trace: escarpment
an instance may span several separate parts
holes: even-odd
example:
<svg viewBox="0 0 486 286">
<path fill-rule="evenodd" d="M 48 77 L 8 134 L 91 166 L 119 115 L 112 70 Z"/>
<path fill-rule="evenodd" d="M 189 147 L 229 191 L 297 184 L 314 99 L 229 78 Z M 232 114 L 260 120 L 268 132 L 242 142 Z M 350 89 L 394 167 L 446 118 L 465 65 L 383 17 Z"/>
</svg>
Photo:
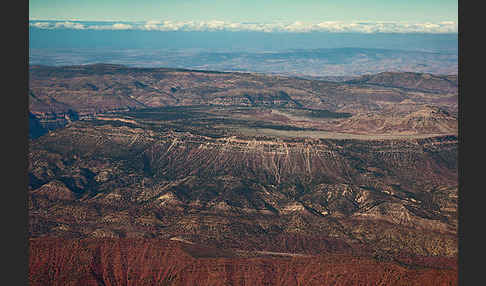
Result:
<svg viewBox="0 0 486 286">
<path fill-rule="evenodd" d="M 221 137 L 214 138 L 183 132 L 158 133 L 134 127 L 114 127 L 109 124 L 98 126 L 78 123 L 37 140 L 31 147 L 29 173 L 31 177 L 30 212 L 33 223 L 30 230 L 32 236 L 42 236 L 54 231 L 60 236 L 89 237 L 102 225 L 102 229 L 109 229 L 112 236 L 151 236 L 212 237 L 213 243 L 230 246 L 236 243 L 238 247 L 247 248 L 257 247 L 258 243 L 241 242 L 242 237 L 296 234 L 306 235 L 321 234 L 351 243 L 361 243 L 376 250 L 382 246 L 375 241 L 384 235 L 396 236 L 395 246 L 388 251 L 402 251 L 426 255 L 452 255 L 456 253 L 457 203 L 457 137 L 449 136 L 424 139 L 367 141 L 318 139 Z M 64 200 L 54 200 L 47 190 L 61 183 Z M 403 241 L 411 232 L 419 236 L 409 245 Z M 440 245 L 427 244 L 427 239 L 438 239 L 442 241 Z M 365 229 L 371 221 L 375 229 Z"/>
</svg>

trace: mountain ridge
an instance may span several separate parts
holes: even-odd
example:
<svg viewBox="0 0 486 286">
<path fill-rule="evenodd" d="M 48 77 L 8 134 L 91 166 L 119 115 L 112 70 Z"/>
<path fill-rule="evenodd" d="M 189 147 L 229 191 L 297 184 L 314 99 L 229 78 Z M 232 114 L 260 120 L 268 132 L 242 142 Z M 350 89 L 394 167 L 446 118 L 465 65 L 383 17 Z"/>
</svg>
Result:
<svg viewBox="0 0 486 286">
<path fill-rule="evenodd" d="M 369 126 L 363 125 L 357 129 L 345 124 L 345 120 L 326 120 L 316 119 L 315 112 L 348 113 L 365 123 L 363 115 L 388 120 L 396 121 L 396 115 L 403 116 L 434 106 L 448 112 L 448 117 L 441 117 L 449 133 L 457 133 L 457 127 L 453 123 L 457 118 L 457 87 L 451 88 L 443 83 L 443 77 L 436 76 L 404 73 L 394 74 L 396 78 L 405 77 L 404 83 L 390 81 L 390 75 L 385 80 L 392 82 L 390 86 L 377 86 L 377 77 L 381 80 L 383 74 L 341 83 L 248 73 L 226 73 L 177 69 L 128 68 L 118 65 L 97 64 L 93 65 L 69 67 L 30 67 L 29 110 L 46 128 L 66 125 L 72 119 L 73 115 L 79 119 L 92 119 L 98 115 L 149 108 L 204 105 L 212 108 L 227 107 L 228 111 L 237 107 L 250 107 L 263 116 L 270 108 L 272 115 L 258 118 L 270 124 L 280 123 L 273 112 L 288 118 L 294 127 L 303 128 L 312 128 L 316 130 L 372 134 L 374 129 L 379 130 L 375 123 Z M 430 82 L 434 85 L 430 88 L 409 89 L 410 83 Z M 403 130 L 413 133 L 434 133 L 433 127 L 429 130 L 414 130 L 413 124 Z M 286 108 L 292 112 L 279 112 L 274 108 Z M 400 108 L 394 108 L 396 103 L 402 103 Z"/>
<path fill-rule="evenodd" d="M 33 68 L 29 91 L 31 128 L 28 155 L 28 200 L 30 256 L 29 278 L 32 285 L 75 283 L 145 285 L 157 283 L 184 285 L 201 279 L 211 285 L 295 284 L 305 281 L 319 285 L 324 281 L 338 285 L 361 282 L 370 284 L 391 283 L 414 285 L 453 283 L 457 276 L 458 178 L 457 90 L 440 76 L 413 74 L 380 74 L 349 83 L 241 73 L 218 73 L 165 69 L 137 69 L 114 65 Z"/>
</svg>

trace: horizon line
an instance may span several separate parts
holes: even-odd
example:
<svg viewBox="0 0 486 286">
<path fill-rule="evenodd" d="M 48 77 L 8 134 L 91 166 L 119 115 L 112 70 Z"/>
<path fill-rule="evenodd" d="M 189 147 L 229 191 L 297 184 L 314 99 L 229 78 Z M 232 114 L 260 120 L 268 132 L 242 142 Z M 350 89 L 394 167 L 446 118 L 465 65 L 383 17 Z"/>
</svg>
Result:
<svg viewBox="0 0 486 286">
<path fill-rule="evenodd" d="M 201 21 L 184 21 L 162 20 L 134 21 L 102 20 L 93 21 L 74 19 L 35 19 L 29 19 L 29 28 L 35 28 L 47 30 L 65 29 L 76 30 L 127 30 L 150 31 L 221 31 L 236 32 L 241 31 L 295 33 L 324 32 L 335 33 L 362 33 L 366 34 L 377 33 L 402 33 L 406 34 L 415 33 L 438 34 L 458 34 L 458 23 L 454 21 L 426 22 L 416 23 L 393 21 L 322 21 L 313 23 L 298 21 L 291 21 L 285 22 L 281 21 L 267 22 L 232 22 L 219 20 Z"/>
</svg>

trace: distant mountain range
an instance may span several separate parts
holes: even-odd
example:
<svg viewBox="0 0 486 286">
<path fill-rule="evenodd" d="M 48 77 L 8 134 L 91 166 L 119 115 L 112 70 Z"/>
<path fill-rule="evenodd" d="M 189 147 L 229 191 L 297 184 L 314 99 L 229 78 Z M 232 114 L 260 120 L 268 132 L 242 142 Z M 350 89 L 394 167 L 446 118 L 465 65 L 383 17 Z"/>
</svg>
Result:
<svg viewBox="0 0 486 286">
<path fill-rule="evenodd" d="M 340 80 L 346 77 L 390 71 L 413 72 L 440 74 L 458 74 L 458 34 L 444 34 L 330 33 L 319 32 L 299 33 L 280 33 L 215 31 L 211 32 L 151 31 L 132 31 L 49 29 L 38 29 L 32 26 L 29 31 L 29 64 L 34 65 L 48 65 L 59 66 L 102 63 L 121 64 L 133 67 L 161 67 L 229 71 L 268 73 L 307 77 L 325 77 Z"/>
<path fill-rule="evenodd" d="M 30 65 L 54 65 L 59 66 L 85 64 L 91 64 L 101 62 L 126 65 L 134 67 L 165 67 L 210 70 L 252 72 L 286 75 L 332 79 L 354 76 L 390 71 L 415 72 L 442 74 L 457 74 L 458 68 L 458 54 L 451 52 L 438 52 L 359 48 L 332 48 L 328 49 L 299 49 L 283 51 L 220 51 L 179 49 L 175 50 L 147 49 L 123 49 L 119 50 L 105 49 L 30 49 Z"/>
</svg>

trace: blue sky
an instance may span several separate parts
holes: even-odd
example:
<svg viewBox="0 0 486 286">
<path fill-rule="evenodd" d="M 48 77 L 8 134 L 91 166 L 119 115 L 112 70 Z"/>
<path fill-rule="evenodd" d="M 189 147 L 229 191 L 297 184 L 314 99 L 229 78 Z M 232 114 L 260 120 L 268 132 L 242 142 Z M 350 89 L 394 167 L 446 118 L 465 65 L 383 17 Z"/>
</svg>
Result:
<svg viewBox="0 0 486 286">
<path fill-rule="evenodd" d="M 352 22 L 379 22 L 424 23 L 458 22 L 458 0 L 307 0 L 164 0 L 142 0 L 138 1 L 124 0 L 29 0 L 29 18 L 39 20 L 66 20 L 73 19 L 85 21 L 162 21 L 167 20 L 176 22 L 187 21 L 210 21 L 214 20 L 237 23 L 245 22 L 266 23 L 282 21 L 287 22 L 294 22 L 317 23 L 329 21 Z"/>
</svg>

